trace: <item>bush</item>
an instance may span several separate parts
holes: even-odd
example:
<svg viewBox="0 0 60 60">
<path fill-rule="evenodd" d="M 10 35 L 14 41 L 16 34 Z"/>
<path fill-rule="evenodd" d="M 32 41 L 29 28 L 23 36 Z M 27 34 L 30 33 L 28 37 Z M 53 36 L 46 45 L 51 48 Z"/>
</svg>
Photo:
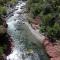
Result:
<svg viewBox="0 0 60 60">
<path fill-rule="evenodd" d="M 0 47 L 0 55 L 2 55 L 4 51 L 3 52 L 3 47 Z"/>
<path fill-rule="evenodd" d="M 42 18 L 42 23 L 45 25 L 49 25 L 49 21 L 53 18 L 53 15 L 51 14 L 46 14 L 48 15 L 43 15 Z"/>
<path fill-rule="evenodd" d="M 7 14 L 6 7 L 0 6 L 0 15 L 6 15 Z"/>
<path fill-rule="evenodd" d="M 43 26 L 41 28 L 40 26 L 40 30 L 42 33 L 46 32 L 46 28 L 47 27 Z"/>
<path fill-rule="evenodd" d="M 36 3 L 32 4 L 32 5 L 30 13 L 34 14 L 33 15 L 33 17 L 38 16 L 40 13 L 40 8 L 39 4 Z"/>
<path fill-rule="evenodd" d="M 3 55 L 4 53 L 4 49 L 5 51 L 7 49 L 7 45 L 3 45 L 5 46 L 0 46 L 0 55 Z"/>
<path fill-rule="evenodd" d="M 60 37 L 60 25 L 57 23 L 55 23 L 53 27 L 48 26 L 46 30 L 47 31 L 47 35 L 53 37 L 51 38 L 59 39 Z"/>
<path fill-rule="evenodd" d="M 40 31 L 41 31 L 47 35 L 50 36 L 53 38 L 59 39 L 60 36 L 60 0 L 28 0 L 28 9 L 30 13 L 32 14 L 33 17 L 35 17 L 35 16 L 41 16 L 41 26 L 40 26 Z M 58 18 L 59 18 L 59 19 Z M 59 21 L 58 20 L 59 20 Z"/>
</svg>

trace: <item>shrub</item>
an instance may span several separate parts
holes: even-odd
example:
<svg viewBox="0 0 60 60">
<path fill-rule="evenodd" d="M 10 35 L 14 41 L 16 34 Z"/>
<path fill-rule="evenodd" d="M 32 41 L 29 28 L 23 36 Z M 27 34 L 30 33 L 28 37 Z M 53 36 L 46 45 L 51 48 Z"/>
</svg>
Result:
<svg viewBox="0 0 60 60">
<path fill-rule="evenodd" d="M 53 37 L 51 38 L 59 39 L 60 37 L 60 25 L 57 23 L 55 23 L 53 27 L 49 27 L 49 25 L 46 30 L 47 30 L 47 35 Z"/>
<path fill-rule="evenodd" d="M 0 15 L 6 15 L 7 14 L 6 7 L 0 6 Z"/>
<path fill-rule="evenodd" d="M 7 45 L 3 45 L 5 46 L 0 46 L 0 55 L 3 55 L 4 53 L 4 51 L 7 47 Z"/>
<path fill-rule="evenodd" d="M 0 55 L 2 55 L 4 51 L 3 52 L 3 47 L 0 47 Z"/>
<path fill-rule="evenodd" d="M 28 7 L 27 7 L 29 11 L 32 15 L 33 17 L 40 16 L 41 16 L 41 20 L 40 31 L 41 31 L 47 35 L 52 37 L 53 38 L 59 39 L 60 35 L 60 0 L 28 0 Z M 59 22 L 58 20 L 59 17 Z"/>
</svg>

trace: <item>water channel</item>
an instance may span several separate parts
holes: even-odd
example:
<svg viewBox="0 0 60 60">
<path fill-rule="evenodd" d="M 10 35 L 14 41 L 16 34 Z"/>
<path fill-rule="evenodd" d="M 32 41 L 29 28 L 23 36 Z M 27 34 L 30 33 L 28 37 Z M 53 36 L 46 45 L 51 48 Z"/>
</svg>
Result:
<svg viewBox="0 0 60 60">
<path fill-rule="evenodd" d="M 22 9 L 19 9 L 27 3 L 25 2 L 21 2 L 23 3 L 18 2 L 20 3 L 15 6 L 18 6 L 18 9 L 15 11 L 14 11 L 12 16 L 7 19 L 8 28 L 8 32 L 11 36 L 11 37 L 13 40 L 14 48 L 13 46 L 12 51 L 10 55 L 8 57 L 7 55 L 7 60 L 49 60 L 43 48 L 42 49 L 42 45 L 40 43 L 39 45 L 34 43 L 35 42 L 31 42 L 37 40 L 35 39 L 37 38 L 33 37 L 31 33 L 29 33 L 31 32 L 26 29 L 28 29 L 24 24 L 22 21 L 23 21 L 25 17 L 24 14 L 18 14 L 18 12 L 22 12 Z"/>
</svg>

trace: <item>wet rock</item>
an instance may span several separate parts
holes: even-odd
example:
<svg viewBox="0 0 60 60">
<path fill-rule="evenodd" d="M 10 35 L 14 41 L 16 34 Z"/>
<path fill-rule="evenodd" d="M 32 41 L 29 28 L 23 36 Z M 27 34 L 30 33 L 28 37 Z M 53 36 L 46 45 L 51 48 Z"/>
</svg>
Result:
<svg viewBox="0 0 60 60">
<path fill-rule="evenodd" d="M 4 22 L 3 25 L 6 29 L 8 26 L 6 23 L 7 22 Z"/>
<path fill-rule="evenodd" d="M 7 55 L 4 54 L 0 55 L 0 60 L 6 60 L 6 56 Z"/>
</svg>

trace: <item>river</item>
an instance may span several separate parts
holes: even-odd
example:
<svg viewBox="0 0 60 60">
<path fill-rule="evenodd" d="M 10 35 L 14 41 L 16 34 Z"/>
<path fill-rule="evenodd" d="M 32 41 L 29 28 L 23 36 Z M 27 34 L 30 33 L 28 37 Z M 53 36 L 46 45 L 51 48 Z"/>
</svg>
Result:
<svg viewBox="0 0 60 60">
<path fill-rule="evenodd" d="M 20 2 L 22 3 L 19 2 L 16 6 L 15 8 L 17 9 L 14 11 L 12 16 L 7 19 L 8 28 L 8 32 L 11 36 L 12 40 L 13 38 L 13 42 L 14 48 L 13 46 L 12 51 L 10 55 L 8 57 L 7 55 L 7 60 L 49 60 L 44 50 L 45 49 L 43 49 L 41 44 L 39 45 L 38 45 L 33 42 L 32 43 L 32 39 L 33 41 L 37 39 L 33 37 L 30 33 L 31 32 L 26 30 L 29 29 L 24 25 L 23 21 L 26 20 L 23 18 L 25 18 L 24 14 L 19 14 L 17 13 L 21 13 L 23 9 L 20 8 L 26 4 L 26 2 Z"/>
</svg>

